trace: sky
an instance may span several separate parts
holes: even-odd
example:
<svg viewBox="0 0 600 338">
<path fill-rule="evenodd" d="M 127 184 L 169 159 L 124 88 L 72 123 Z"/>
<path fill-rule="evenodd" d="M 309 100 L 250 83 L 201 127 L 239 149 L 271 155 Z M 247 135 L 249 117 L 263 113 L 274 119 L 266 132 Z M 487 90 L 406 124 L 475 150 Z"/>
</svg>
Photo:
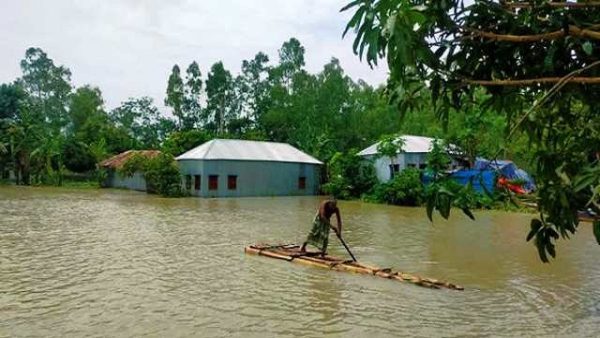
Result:
<svg viewBox="0 0 600 338">
<path fill-rule="evenodd" d="M 194 60 L 198 62 L 205 78 L 212 63 L 222 60 L 226 68 L 236 75 L 239 71 L 242 60 L 253 58 L 258 51 L 267 52 L 272 62 L 277 62 L 277 51 L 289 37 L 297 37 L 306 49 L 306 69 L 315 74 L 333 57 L 338 58 L 346 73 L 356 80 L 360 78 L 373 85 L 384 83 L 388 69 L 382 66 L 372 69 L 352 52 L 352 35 L 342 39 L 342 34 L 351 13 L 340 13 L 339 9 L 348 1 L 324 0 L 62 0 L 0 0 L 0 30 L 3 36 L 0 40 L 0 83 L 11 82 L 22 74 L 18 65 L 28 47 L 41 47 L 57 65 L 63 65 L 71 69 L 74 86 L 89 84 L 100 87 L 108 108 L 112 109 L 130 97 L 150 96 L 162 108 L 169 72 L 176 62 L 183 70 Z"/>
</svg>

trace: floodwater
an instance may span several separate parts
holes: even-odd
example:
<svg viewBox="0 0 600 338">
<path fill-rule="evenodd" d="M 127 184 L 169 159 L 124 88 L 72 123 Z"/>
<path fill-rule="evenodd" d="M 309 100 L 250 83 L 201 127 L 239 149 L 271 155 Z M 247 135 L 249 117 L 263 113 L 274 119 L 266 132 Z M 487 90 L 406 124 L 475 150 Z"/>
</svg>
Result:
<svg viewBox="0 0 600 338">
<path fill-rule="evenodd" d="M 128 191 L 0 187 L 0 336 L 154 336 L 333 337 L 456 336 L 595 336 L 600 326 L 600 248 L 593 239 L 590 224 L 582 223 L 579 233 L 569 241 L 559 241 L 558 259 L 547 265 L 539 262 L 534 247 L 525 241 L 530 215 L 480 211 L 474 223 L 456 212 L 450 221 L 436 220 L 433 225 L 428 222 L 423 209 L 395 207 L 354 202 L 340 202 L 346 240 L 360 261 L 453 282 L 465 286 L 465 291 L 434 290 L 364 275 L 344 273 L 243 254 L 243 246 L 257 242 L 282 243 L 300 242 L 308 232 L 319 198 L 301 197 L 221 199 L 166 199 Z M 343 248 L 332 235 L 330 253 L 344 256 Z"/>
</svg>

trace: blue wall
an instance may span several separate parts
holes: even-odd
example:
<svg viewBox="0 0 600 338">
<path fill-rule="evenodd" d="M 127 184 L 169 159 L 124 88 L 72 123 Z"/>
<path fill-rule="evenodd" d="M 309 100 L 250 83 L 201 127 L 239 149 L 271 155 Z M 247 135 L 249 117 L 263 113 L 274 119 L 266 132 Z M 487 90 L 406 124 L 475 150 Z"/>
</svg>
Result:
<svg viewBox="0 0 600 338">
<path fill-rule="evenodd" d="M 142 174 L 138 172 L 134 173 L 132 177 L 125 177 L 121 175 L 113 169 L 108 169 L 107 177 L 102 187 L 108 187 L 121 188 L 140 191 L 146 191 L 147 189 L 145 180 Z"/>
<path fill-rule="evenodd" d="M 319 182 L 319 166 L 311 164 L 264 161 L 207 160 L 179 160 L 178 162 L 183 178 L 185 190 L 185 175 L 191 175 L 191 186 L 188 192 L 192 195 L 206 197 L 231 197 L 256 196 L 314 195 L 318 192 Z M 209 175 L 218 175 L 218 190 L 209 190 Z M 237 187 L 234 191 L 228 189 L 228 175 L 237 175 Z M 201 185 L 200 190 L 194 190 L 194 175 L 201 175 Z M 299 189 L 298 183 L 299 177 L 306 177 L 306 189 Z"/>
</svg>

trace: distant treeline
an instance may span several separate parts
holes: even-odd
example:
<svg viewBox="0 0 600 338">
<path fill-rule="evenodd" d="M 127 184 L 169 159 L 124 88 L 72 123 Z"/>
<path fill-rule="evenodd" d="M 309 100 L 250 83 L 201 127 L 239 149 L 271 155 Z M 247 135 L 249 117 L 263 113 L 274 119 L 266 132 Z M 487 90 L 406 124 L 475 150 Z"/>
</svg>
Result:
<svg viewBox="0 0 600 338">
<path fill-rule="evenodd" d="M 182 70 L 175 64 L 167 81 L 164 104 L 170 109 L 171 117 L 161 113 L 150 97 L 130 98 L 114 109 L 106 110 L 100 88 L 89 85 L 75 88 L 71 82 L 71 72 L 67 67 L 58 65 L 40 48 L 29 48 L 21 62 L 22 76 L 13 82 L 0 85 L 0 173 L 5 178 L 10 169 L 17 174 L 19 184 L 61 184 L 65 172 L 93 172 L 99 161 L 110 155 L 130 149 L 158 149 L 177 155 L 214 137 L 288 142 L 327 163 L 338 152 L 350 152 L 370 145 L 383 135 L 404 133 L 452 139 L 472 154 L 492 154 L 503 146 L 504 119 L 479 107 L 475 99 L 471 109 L 453 117 L 444 129 L 425 100 L 427 92 L 415 93 L 415 110 L 401 118 L 395 107 L 389 106 L 385 87 L 375 88 L 360 80 L 356 82 L 346 75 L 335 57 L 317 74 L 309 74 L 304 67 L 305 48 L 293 37 L 281 46 L 276 63 L 260 51 L 252 59 L 243 61 L 240 74 L 234 75 L 219 61 L 212 65 L 205 77 L 195 61 Z M 507 154 L 521 159 L 525 145 Z"/>
</svg>

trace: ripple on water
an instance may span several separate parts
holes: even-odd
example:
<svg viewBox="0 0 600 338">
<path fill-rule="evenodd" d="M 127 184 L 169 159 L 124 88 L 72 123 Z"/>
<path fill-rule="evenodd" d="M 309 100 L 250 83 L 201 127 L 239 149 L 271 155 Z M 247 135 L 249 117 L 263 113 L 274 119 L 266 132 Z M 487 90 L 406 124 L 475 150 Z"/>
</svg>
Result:
<svg viewBox="0 0 600 338">
<path fill-rule="evenodd" d="M 305 336 L 310 337 L 333 336 L 496 336 L 593 335 L 600 323 L 597 285 L 600 280 L 600 268 L 596 263 L 597 249 L 592 239 L 579 235 L 559 247 L 559 259 L 548 266 L 539 263 L 530 244 L 523 242 L 528 216 L 502 213 L 480 213 L 475 223 L 455 214 L 449 222 L 428 223 L 423 210 L 340 201 L 345 225 L 345 238 L 361 261 L 449 280 L 466 286 L 465 292 L 436 291 L 372 277 L 341 273 L 243 254 L 243 246 L 256 242 L 283 243 L 303 241 L 319 199 L 313 198 L 178 199 L 172 200 L 123 191 L 76 191 L 30 188 L 0 187 L 0 327 L 0 335 L 17 336 Z M 343 248 L 332 236 L 330 253 L 345 255 Z"/>
</svg>

